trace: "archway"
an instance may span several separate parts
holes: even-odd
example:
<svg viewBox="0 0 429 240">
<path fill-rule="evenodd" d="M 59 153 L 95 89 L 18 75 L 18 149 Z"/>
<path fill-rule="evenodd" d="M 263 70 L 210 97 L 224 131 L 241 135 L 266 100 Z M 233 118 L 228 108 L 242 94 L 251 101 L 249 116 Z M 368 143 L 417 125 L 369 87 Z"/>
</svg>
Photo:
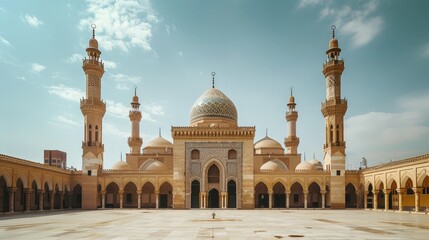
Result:
<svg viewBox="0 0 429 240">
<path fill-rule="evenodd" d="M 50 203 L 51 199 L 51 195 L 52 193 L 47 182 L 45 182 L 44 187 L 43 205 L 43 209 L 46 210 L 51 209 L 51 205 Z"/>
<path fill-rule="evenodd" d="M 200 195 L 199 197 L 200 191 L 200 182 L 197 180 L 193 180 L 191 184 L 191 208 L 199 208 L 200 206 Z"/>
<path fill-rule="evenodd" d="M 159 195 L 159 208 L 172 208 L 173 204 L 172 199 L 172 187 L 169 182 L 165 182 L 160 186 Z"/>
<path fill-rule="evenodd" d="M 234 180 L 230 180 L 227 185 L 228 203 L 227 207 L 230 208 L 236 208 L 237 206 L 236 201 L 237 203 L 236 188 L 236 182 Z"/>
<path fill-rule="evenodd" d="M 82 206 L 82 189 L 81 185 L 77 184 L 74 188 L 73 190 L 72 207 L 75 208 L 81 208 Z"/>
<path fill-rule="evenodd" d="M 262 181 L 255 186 L 255 207 L 258 208 L 268 208 L 269 206 L 269 201 L 268 188 Z"/>
<path fill-rule="evenodd" d="M 118 208 L 120 207 L 119 190 L 119 186 L 114 182 L 112 182 L 108 184 L 106 188 L 106 208 Z"/>
<path fill-rule="evenodd" d="M 60 209 L 60 193 L 58 184 L 55 185 L 54 200 L 54 209 Z"/>
<path fill-rule="evenodd" d="M 382 181 L 379 186 L 377 196 L 376 195 L 377 199 L 377 208 L 380 209 L 384 209 L 385 207 L 384 191 L 384 185 Z"/>
<path fill-rule="evenodd" d="M 421 193 L 422 193 L 420 197 L 420 205 L 421 207 L 425 207 L 429 206 L 429 176 L 426 176 L 422 183 L 422 189 Z"/>
<path fill-rule="evenodd" d="M 391 188 L 390 186 L 391 192 L 389 194 L 389 203 L 390 209 L 399 209 L 399 199 L 397 191 L 397 184 L 395 180 L 394 179 L 392 183 L 391 184 Z"/>
<path fill-rule="evenodd" d="M 216 189 L 214 188 L 210 190 L 208 194 L 208 208 L 219 208 L 219 191 Z"/>
<path fill-rule="evenodd" d="M 303 190 L 303 188 L 300 183 L 296 182 L 291 186 L 290 202 L 290 206 L 291 208 L 295 208 L 304 207 Z"/>
<path fill-rule="evenodd" d="M 156 204 L 155 193 L 155 189 L 152 183 L 151 182 L 147 182 L 143 185 L 142 190 L 142 203 L 141 203 L 143 208 L 155 208 Z"/>
<path fill-rule="evenodd" d="M 26 200 L 26 194 L 24 191 L 24 186 L 22 180 L 19 178 L 17 181 L 16 186 L 16 190 L 14 194 L 14 211 L 17 212 L 23 211 L 25 210 Z"/>
<path fill-rule="evenodd" d="M 373 208 L 373 196 L 374 198 L 373 191 L 373 187 L 371 183 L 370 183 L 368 187 L 367 202 L 367 206 L 365 207 L 369 208 Z"/>
<path fill-rule="evenodd" d="M 40 193 L 37 188 L 37 184 L 36 181 L 33 180 L 32 185 L 31 184 L 32 191 L 30 203 L 30 209 L 33 210 L 39 210 Z"/>
<path fill-rule="evenodd" d="M 213 164 L 209 167 L 208 172 L 208 183 L 210 184 L 219 183 L 220 181 L 220 171 L 218 167 L 214 164 Z"/>
<path fill-rule="evenodd" d="M 345 190 L 346 194 L 345 196 L 346 208 L 356 208 L 357 206 L 357 199 L 356 190 L 353 184 L 352 183 L 348 183 Z"/>
<path fill-rule="evenodd" d="M 283 184 L 279 182 L 277 182 L 273 187 L 273 207 L 276 208 L 285 208 L 286 206 L 286 201 L 285 188 Z"/>
<path fill-rule="evenodd" d="M 127 208 L 137 208 L 137 203 L 138 199 L 137 198 L 137 189 L 136 185 L 132 182 L 129 182 L 125 185 L 124 192 L 123 206 Z"/>
<path fill-rule="evenodd" d="M 410 210 L 415 207 L 415 196 L 413 188 L 414 185 L 412 180 L 409 178 L 408 178 L 405 183 L 405 188 L 406 190 L 404 196 L 403 194 L 402 204 L 404 208 L 404 210 Z"/>
<path fill-rule="evenodd" d="M 314 182 L 313 182 L 309 185 L 308 189 L 307 204 L 308 207 L 316 208 L 320 208 L 321 206 L 321 197 L 320 188 L 318 184 Z"/>
<path fill-rule="evenodd" d="M 102 192 L 101 184 L 97 184 L 97 208 L 102 208 L 102 197 L 101 190 Z"/>
<path fill-rule="evenodd" d="M 9 210 L 9 194 L 8 192 L 7 183 L 4 177 L 2 176 L 0 176 L 0 201 L 1 212 L 8 212 Z"/>
</svg>

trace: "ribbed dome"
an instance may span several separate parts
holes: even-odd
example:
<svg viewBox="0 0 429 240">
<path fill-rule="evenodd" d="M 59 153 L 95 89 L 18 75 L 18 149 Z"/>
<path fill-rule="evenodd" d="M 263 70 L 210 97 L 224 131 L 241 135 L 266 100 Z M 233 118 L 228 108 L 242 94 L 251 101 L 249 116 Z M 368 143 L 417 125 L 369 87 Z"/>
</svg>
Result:
<svg viewBox="0 0 429 240">
<path fill-rule="evenodd" d="M 319 171 L 323 171 L 323 164 L 318 160 L 314 159 L 309 161 L 308 162 L 314 166 L 315 170 Z"/>
<path fill-rule="evenodd" d="M 260 171 L 274 171 L 278 170 L 283 171 L 287 171 L 288 169 L 284 163 L 277 159 L 272 159 L 274 160 L 270 160 L 265 163 L 260 167 Z"/>
<path fill-rule="evenodd" d="M 140 170 L 143 171 L 163 171 L 167 170 L 167 166 L 162 162 L 158 160 L 152 159 L 148 159 L 141 165 Z"/>
<path fill-rule="evenodd" d="M 315 170 L 315 168 L 312 164 L 307 161 L 305 161 L 301 162 L 301 163 L 297 165 L 295 170 L 302 171 L 310 171 Z"/>
<path fill-rule="evenodd" d="M 131 170 L 131 166 L 127 163 L 123 161 L 118 161 L 120 162 L 116 162 L 112 167 L 112 169 L 119 170 Z"/>
<path fill-rule="evenodd" d="M 257 149 L 265 148 L 276 149 L 283 149 L 280 143 L 271 138 L 267 136 L 255 143 L 254 148 Z"/>
<path fill-rule="evenodd" d="M 147 143 L 146 147 L 143 149 L 152 148 L 172 148 L 173 146 L 173 144 L 164 138 L 160 136 L 156 137 L 158 138 L 153 139 Z"/>
<path fill-rule="evenodd" d="M 231 100 L 223 93 L 219 90 L 215 88 L 211 88 L 203 93 L 195 102 L 192 107 L 190 117 L 190 124 L 192 125 L 196 122 L 202 120 L 206 118 L 211 118 L 226 119 L 229 121 L 237 122 L 237 111 L 235 106 Z"/>
</svg>

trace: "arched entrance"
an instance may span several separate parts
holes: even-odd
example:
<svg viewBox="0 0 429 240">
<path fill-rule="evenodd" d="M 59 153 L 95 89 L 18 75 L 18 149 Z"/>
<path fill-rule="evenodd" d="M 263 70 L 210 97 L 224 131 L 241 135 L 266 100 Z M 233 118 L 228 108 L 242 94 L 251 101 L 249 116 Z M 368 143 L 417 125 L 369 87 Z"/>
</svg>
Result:
<svg viewBox="0 0 429 240">
<path fill-rule="evenodd" d="M 346 192 L 345 196 L 346 208 L 356 208 L 357 206 L 357 199 L 356 190 L 353 184 L 352 183 L 348 183 L 346 186 L 345 192 Z"/>
<path fill-rule="evenodd" d="M 152 183 L 151 182 L 147 182 L 143 185 L 142 190 L 142 202 L 141 204 L 143 208 L 155 208 L 156 203 L 155 194 L 155 189 Z"/>
<path fill-rule="evenodd" d="M 268 208 L 269 206 L 269 201 L 268 188 L 262 181 L 255 186 L 255 207 L 258 208 Z"/>
<path fill-rule="evenodd" d="M 373 191 L 373 187 L 371 183 L 370 183 L 368 187 L 367 202 L 367 206 L 365 207 L 369 208 L 373 208 L 373 198 L 374 196 Z"/>
<path fill-rule="evenodd" d="M 304 207 L 303 190 L 303 188 L 300 183 L 296 182 L 291 186 L 290 203 L 290 207 L 293 208 L 300 208 Z"/>
<path fill-rule="evenodd" d="M 307 204 L 308 207 L 315 208 L 320 208 L 321 206 L 321 197 L 320 188 L 318 184 L 314 182 L 313 182 L 309 185 L 308 189 Z"/>
<path fill-rule="evenodd" d="M 82 208 L 82 189 L 81 185 L 77 184 L 74 188 L 73 190 L 72 207 L 75 208 Z"/>
<path fill-rule="evenodd" d="M 119 192 L 119 188 L 117 184 L 113 182 L 112 182 L 106 186 L 106 207 L 109 208 L 119 208 L 120 206 Z"/>
<path fill-rule="evenodd" d="M 286 206 L 286 201 L 285 188 L 283 184 L 279 182 L 275 184 L 273 188 L 273 207 L 276 208 L 285 208 Z"/>
<path fill-rule="evenodd" d="M 14 211 L 17 212 L 23 211 L 25 210 L 26 200 L 26 194 L 24 191 L 24 186 L 22 181 L 20 178 L 17 180 L 16 187 L 17 188 L 14 194 Z"/>
<path fill-rule="evenodd" d="M 385 207 L 384 190 L 384 185 L 382 181 L 379 186 L 377 196 L 376 195 L 377 199 L 377 208 L 380 209 L 384 209 Z"/>
<path fill-rule="evenodd" d="M 172 208 L 173 204 L 172 199 L 172 187 L 169 182 L 165 182 L 160 186 L 159 195 L 159 208 Z"/>
<path fill-rule="evenodd" d="M 219 191 L 216 189 L 214 188 L 210 190 L 208 194 L 208 208 L 219 208 Z"/>
<path fill-rule="evenodd" d="M 50 209 L 51 205 L 50 203 L 51 199 L 51 195 L 52 193 L 47 182 L 45 182 L 44 186 L 44 190 L 43 205 L 43 209 L 46 210 Z"/>
<path fill-rule="evenodd" d="M 136 185 L 132 182 L 128 182 L 125 187 L 124 190 L 123 207 L 128 208 L 137 208 L 137 200 L 138 202 L 137 195 L 137 189 Z"/>
<path fill-rule="evenodd" d="M 230 208 L 235 208 L 237 207 L 236 200 L 237 202 L 236 189 L 236 182 L 234 180 L 230 180 L 227 185 L 228 203 L 227 207 Z"/>
<path fill-rule="evenodd" d="M 54 209 L 60 209 L 61 205 L 60 207 L 60 192 L 58 184 L 55 185 L 54 200 Z"/>
<path fill-rule="evenodd" d="M 406 190 L 402 200 L 403 209 L 406 210 L 410 210 L 414 208 L 415 206 L 415 194 L 413 188 L 414 185 L 412 180 L 409 177 L 405 183 L 405 188 Z"/>
<path fill-rule="evenodd" d="M 390 209 L 399 209 L 399 199 L 397 191 L 397 184 L 395 180 L 394 179 L 390 187 L 391 191 L 389 194 L 389 203 Z"/>
<path fill-rule="evenodd" d="M 199 196 L 200 192 L 200 182 L 197 180 L 193 180 L 191 184 L 191 208 L 199 208 L 200 206 Z"/>
<path fill-rule="evenodd" d="M 40 193 L 37 188 L 37 183 L 33 180 L 31 188 L 32 188 L 32 191 L 30 203 L 30 209 L 33 210 L 39 210 Z"/>
<path fill-rule="evenodd" d="M 5 180 L 3 176 L 0 176 L 0 201 L 1 212 L 8 212 L 9 210 L 9 197 L 6 180 Z"/>
</svg>

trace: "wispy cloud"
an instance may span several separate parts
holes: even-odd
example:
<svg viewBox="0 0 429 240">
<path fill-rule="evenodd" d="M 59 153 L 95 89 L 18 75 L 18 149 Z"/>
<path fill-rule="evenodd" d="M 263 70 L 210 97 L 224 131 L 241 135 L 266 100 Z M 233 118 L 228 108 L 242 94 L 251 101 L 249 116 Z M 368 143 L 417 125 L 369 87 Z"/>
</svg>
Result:
<svg viewBox="0 0 429 240">
<path fill-rule="evenodd" d="M 429 91 L 427 93 L 410 97 L 403 97 L 398 100 L 397 106 L 398 112 L 371 112 L 351 117 L 346 120 L 346 136 L 348 145 L 349 159 L 354 160 L 359 159 L 364 156 L 374 164 L 383 162 L 397 158 L 407 157 L 420 151 L 417 143 L 427 141 L 429 134 L 429 103 Z"/>
<path fill-rule="evenodd" d="M 58 122 L 74 126 L 78 126 L 81 125 L 77 122 L 66 117 L 67 116 L 59 115 L 61 116 L 57 116 L 55 120 Z"/>
<path fill-rule="evenodd" d="M 10 42 L 1 36 L 0 37 L 0 44 L 8 46 L 11 46 Z"/>
<path fill-rule="evenodd" d="M 337 7 L 337 5 L 332 2 L 328 2 L 315 0 L 301 0 L 299 5 L 301 8 L 309 6 L 317 5 L 320 3 L 325 3 L 324 7 L 320 11 L 320 18 L 324 18 L 331 17 L 337 27 L 339 32 L 351 38 L 351 47 L 358 48 L 364 46 L 373 40 L 381 32 L 383 25 L 383 20 L 381 16 L 377 16 L 376 12 L 379 2 L 375 1 L 370 1 L 366 2 L 357 9 L 353 9 L 350 5 L 344 5 L 341 7 Z"/>
<path fill-rule="evenodd" d="M 143 104 L 143 110 L 151 114 L 156 115 L 163 116 L 165 113 L 162 105 L 160 105 L 155 103 L 152 103 L 148 104 Z"/>
<path fill-rule="evenodd" d="M 116 69 L 117 65 L 118 64 L 112 61 L 104 60 L 103 59 L 104 66 L 109 69 Z"/>
<path fill-rule="evenodd" d="M 88 30 L 91 24 L 97 24 L 96 36 L 99 41 L 102 48 L 106 50 L 111 50 L 116 48 L 121 50 L 127 52 L 134 47 L 141 48 L 148 51 L 152 50 L 150 43 L 152 36 L 152 25 L 160 22 L 161 21 L 157 14 L 152 8 L 149 1 L 129 0 L 108 0 L 104 1 L 87 1 L 88 5 L 87 9 L 88 17 L 80 20 L 79 27 L 82 30 Z"/>
<path fill-rule="evenodd" d="M 107 108 L 106 110 L 109 115 L 117 118 L 128 119 L 128 118 L 130 107 L 126 107 L 124 104 L 110 100 L 106 100 Z M 156 122 L 152 117 L 149 111 L 147 113 L 146 111 L 142 111 L 142 119 L 143 121 Z M 164 115 L 164 113 L 161 106 L 161 109 L 157 109 L 156 107 L 151 107 L 153 108 L 148 108 L 153 111 L 151 113 L 155 115 Z"/>
<path fill-rule="evenodd" d="M 424 45 L 423 48 L 423 54 L 425 57 L 429 57 L 429 43 L 428 43 Z"/>
<path fill-rule="evenodd" d="M 47 68 L 43 65 L 37 63 L 33 63 L 32 65 L 31 63 L 31 71 L 35 73 L 39 73 L 46 69 Z"/>
<path fill-rule="evenodd" d="M 131 85 L 134 85 L 139 82 L 141 78 L 137 76 L 131 76 L 124 74 L 119 73 L 117 74 L 112 74 L 110 75 L 116 83 L 116 88 L 119 90 L 126 90 L 130 89 Z"/>
<path fill-rule="evenodd" d="M 103 124 L 103 128 L 105 133 L 108 134 L 112 135 L 126 138 L 127 137 L 131 134 L 130 133 L 122 130 L 118 128 L 118 127 L 113 124 L 109 122 L 104 122 Z"/>
<path fill-rule="evenodd" d="M 73 55 L 66 59 L 66 62 L 71 63 L 82 62 L 83 58 L 84 58 L 81 54 L 75 53 Z"/>
<path fill-rule="evenodd" d="M 21 19 L 26 23 L 30 25 L 30 26 L 38 28 L 40 26 L 45 24 L 34 15 L 25 14 L 25 16 Z"/>
<path fill-rule="evenodd" d="M 60 85 L 56 85 L 48 86 L 48 93 L 56 95 L 67 100 L 78 102 L 79 102 L 82 97 L 84 97 L 85 93 L 81 90 L 77 88 L 68 87 L 61 84 Z"/>
</svg>

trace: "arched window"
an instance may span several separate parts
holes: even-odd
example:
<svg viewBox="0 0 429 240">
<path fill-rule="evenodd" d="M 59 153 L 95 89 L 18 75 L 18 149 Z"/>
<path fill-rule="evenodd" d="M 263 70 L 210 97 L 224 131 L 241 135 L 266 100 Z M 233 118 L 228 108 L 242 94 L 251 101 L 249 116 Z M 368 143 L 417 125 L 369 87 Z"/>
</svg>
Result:
<svg viewBox="0 0 429 240">
<path fill-rule="evenodd" d="M 413 195 L 414 193 L 413 189 L 411 188 L 413 188 L 413 184 L 412 180 L 408 178 L 408 180 L 406 182 L 405 186 L 407 195 Z"/>
<path fill-rule="evenodd" d="M 340 141 L 339 136 L 339 126 L 337 123 L 336 128 L 336 139 L 337 145 Z"/>
<path fill-rule="evenodd" d="M 98 125 L 96 125 L 95 130 L 95 142 L 96 142 L 100 141 L 98 139 Z"/>
<path fill-rule="evenodd" d="M 228 159 L 236 159 L 237 158 L 237 154 L 236 150 L 232 149 L 231 148 L 228 152 Z"/>
<path fill-rule="evenodd" d="M 218 167 L 214 164 L 209 168 L 208 173 L 208 183 L 219 183 L 220 176 L 220 172 Z"/>
<path fill-rule="evenodd" d="M 89 146 L 91 146 L 92 138 L 92 125 L 90 124 L 88 128 L 89 128 L 88 134 L 88 138 Z"/>
<path fill-rule="evenodd" d="M 330 125 L 330 143 L 334 142 L 333 141 L 333 125 Z"/>
<path fill-rule="evenodd" d="M 200 159 L 200 151 L 196 149 L 193 149 L 191 152 L 191 159 Z"/>
</svg>

